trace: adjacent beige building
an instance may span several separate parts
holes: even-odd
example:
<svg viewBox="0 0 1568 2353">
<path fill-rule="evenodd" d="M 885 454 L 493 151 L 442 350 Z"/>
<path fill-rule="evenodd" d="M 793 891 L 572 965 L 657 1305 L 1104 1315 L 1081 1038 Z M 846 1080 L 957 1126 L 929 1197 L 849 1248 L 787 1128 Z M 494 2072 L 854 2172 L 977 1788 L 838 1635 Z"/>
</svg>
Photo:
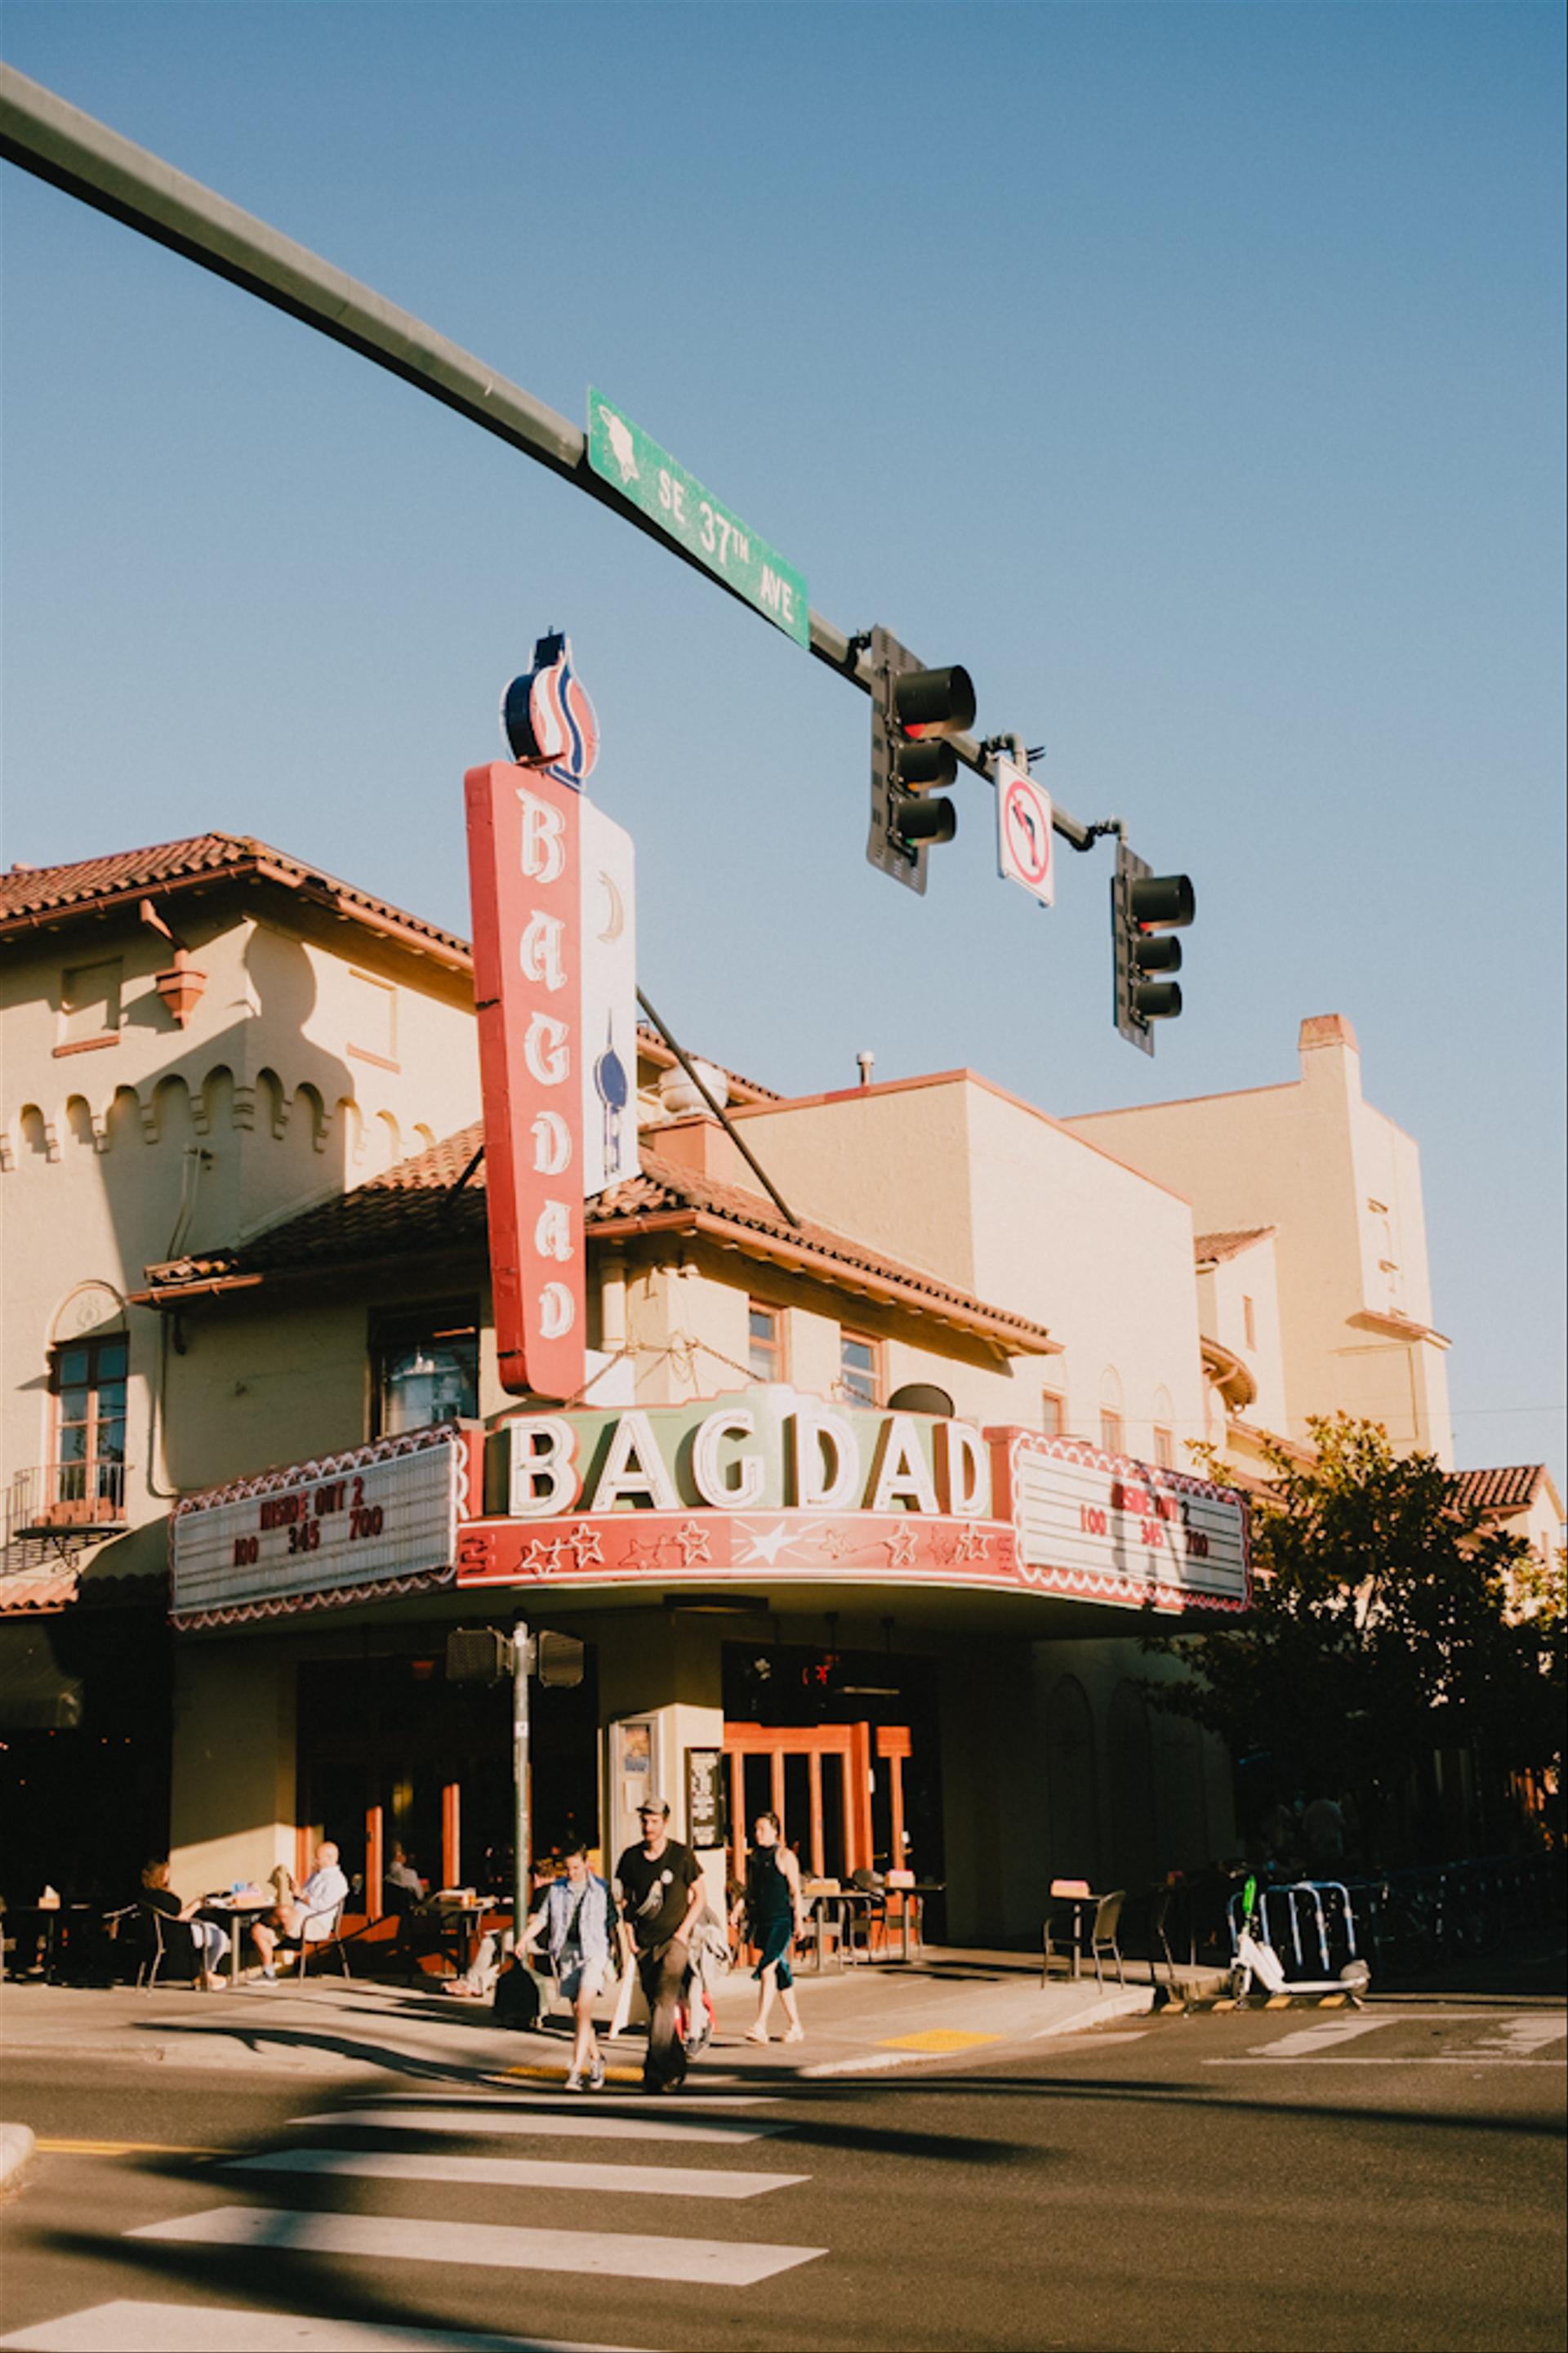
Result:
<svg viewBox="0 0 1568 2353">
<path fill-rule="evenodd" d="M 1297 1442 L 1306 1442 L 1308 1416 L 1340 1410 L 1383 1423 L 1397 1449 L 1425 1451 L 1453 1464 L 1445 1361 L 1449 1344 L 1434 1324 L 1417 1144 L 1363 1099 L 1358 1044 L 1350 1021 L 1337 1014 L 1304 1019 L 1300 1028 L 1300 1077 L 1280 1085 L 1073 1117 L 1066 1126 L 1179 1191 L 1191 1202 L 1198 1231 L 1220 1245 L 1199 1261 L 1213 1339 L 1242 1369 L 1225 1388 L 1227 1416 L 1254 1419 Z"/>
</svg>

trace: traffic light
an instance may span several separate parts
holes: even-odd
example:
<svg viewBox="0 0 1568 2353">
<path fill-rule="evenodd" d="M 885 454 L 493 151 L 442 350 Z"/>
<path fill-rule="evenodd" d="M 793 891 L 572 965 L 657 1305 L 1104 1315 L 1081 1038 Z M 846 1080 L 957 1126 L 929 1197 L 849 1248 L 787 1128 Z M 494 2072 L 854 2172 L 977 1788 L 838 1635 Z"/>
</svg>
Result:
<svg viewBox="0 0 1568 2353">
<path fill-rule="evenodd" d="M 1158 877 L 1120 840 L 1111 887 L 1115 1020 L 1120 1034 L 1146 1052 L 1154 1052 L 1152 1022 L 1179 1016 L 1183 1003 L 1180 985 L 1172 976 L 1182 968 L 1182 943 L 1167 934 L 1192 923 L 1195 913 L 1195 896 L 1190 878 L 1182 875 Z"/>
<path fill-rule="evenodd" d="M 961 667 L 930 670 L 883 628 L 871 631 L 870 658 L 874 671 L 871 726 L 871 816 L 867 854 L 870 864 L 921 893 L 926 889 L 926 852 L 931 842 L 952 840 L 956 831 L 956 809 L 941 793 L 957 779 L 957 756 L 946 737 L 963 733 L 974 723 L 975 698 L 969 674 Z"/>
</svg>

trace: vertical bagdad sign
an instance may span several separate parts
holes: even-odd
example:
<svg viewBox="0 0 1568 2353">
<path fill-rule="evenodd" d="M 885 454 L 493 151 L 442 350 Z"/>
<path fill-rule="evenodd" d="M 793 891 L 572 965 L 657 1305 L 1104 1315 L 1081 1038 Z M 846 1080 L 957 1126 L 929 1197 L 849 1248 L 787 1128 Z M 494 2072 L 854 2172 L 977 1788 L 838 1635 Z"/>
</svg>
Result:
<svg viewBox="0 0 1568 2353">
<path fill-rule="evenodd" d="M 517 764 L 488 763 L 465 776 L 492 1283 L 500 1377 L 508 1391 L 565 1400 L 582 1392 L 585 1376 L 584 1198 L 635 1168 L 635 942 L 630 838 L 584 800 L 581 786 L 597 757 L 597 724 L 563 635 L 540 639 L 531 670 L 508 688 L 501 716 Z"/>
</svg>

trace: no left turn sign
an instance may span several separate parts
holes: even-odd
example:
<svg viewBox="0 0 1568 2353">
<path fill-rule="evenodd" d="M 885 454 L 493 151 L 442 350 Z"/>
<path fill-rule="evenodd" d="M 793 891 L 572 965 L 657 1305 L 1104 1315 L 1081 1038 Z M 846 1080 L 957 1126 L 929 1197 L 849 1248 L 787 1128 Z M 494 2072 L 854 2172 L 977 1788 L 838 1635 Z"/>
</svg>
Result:
<svg viewBox="0 0 1568 2353">
<path fill-rule="evenodd" d="M 1050 796 L 1037 782 L 1008 760 L 999 757 L 995 774 L 998 857 L 998 871 L 1005 879 L 1013 879 L 1046 906 L 1054 904 L 1054 863 Z"/>
</svg>

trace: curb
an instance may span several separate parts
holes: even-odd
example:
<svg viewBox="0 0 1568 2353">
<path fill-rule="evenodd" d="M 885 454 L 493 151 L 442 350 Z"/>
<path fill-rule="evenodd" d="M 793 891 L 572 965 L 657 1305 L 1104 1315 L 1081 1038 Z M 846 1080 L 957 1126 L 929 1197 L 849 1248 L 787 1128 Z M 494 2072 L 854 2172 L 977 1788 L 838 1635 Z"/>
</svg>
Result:
<svg viewBox="0 0 1568 2353">
<path fill-rule="evenodd" d="M 31 2128 L 20 2124 L 0 2124 L 0 2183 L 9 2183 L 29 2161 L 35 2151 L 36 2138 Z"/>
<path fill-rule="evenodd" d="M 1100 1997 L 1068 2018 L 1022 2033 L 996 2035 L 984 2052 L 984 2063 L 991 2063 L 1024 2043 L 1078 2033 L 1121 2017 L 1151 2012 L 1154 2007 L 1154 1989 L 1136 1986 Z M 884 2050 L 789 2071 L 798 2080 L 837 2078 L 914 2064 L 931 2066 L 975 2063 L 982 2056 L 980 2045 L 963 2051 Z"/>
</svg>

